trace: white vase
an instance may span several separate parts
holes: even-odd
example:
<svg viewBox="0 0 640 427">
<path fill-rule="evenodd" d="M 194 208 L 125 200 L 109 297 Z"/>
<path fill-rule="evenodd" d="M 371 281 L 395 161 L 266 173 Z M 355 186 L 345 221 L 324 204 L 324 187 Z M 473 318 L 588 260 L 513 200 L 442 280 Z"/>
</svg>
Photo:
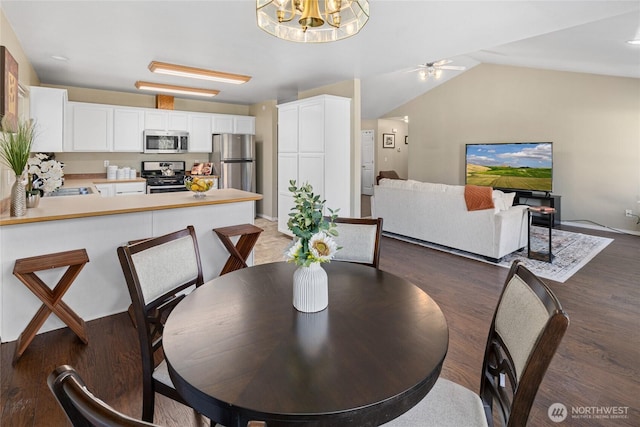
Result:
<svg viewBox="0 0 640 427">
<path fill-rule="evenodd" d="M 293 276 L 293 305 L 298 311 L 310 313 L 317 312 L 325 309 L 328 305 L 328 278 L 325 270 L 321 267 L 319 262 L 315 262 L 308 267 L 301 266 L 296 269 Z"/>
</svg>

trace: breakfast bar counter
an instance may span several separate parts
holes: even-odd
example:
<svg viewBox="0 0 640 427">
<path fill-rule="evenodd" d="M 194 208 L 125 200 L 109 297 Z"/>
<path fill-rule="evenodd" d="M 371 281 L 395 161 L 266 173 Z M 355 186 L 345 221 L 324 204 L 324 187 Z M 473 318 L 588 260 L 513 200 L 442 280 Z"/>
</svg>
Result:
<svg viewBox="0 0 640 427">
<path fill-rule="evenodd" d="M 117 247 L 134 240 L 158 236 L 192 225 L 196 230 L 205 280 L 210 280 L 219 275 L 230 253 L 212 230 L 216 228 L 255 222 L 255 201 L 262 199 L 260 194 L 231 189 L 211 190 L 202 198 L 195 198 L 193 192 L 181 192 L 103 197 L 92 187 L 93 193 L 85 195 L 46 197 L 42 198 L 37 208 L 29 208 L 23 217 L 10 217 L 8 212 L 0 215 L 0 335 L 2 342 L 15 341 L 42 304 L 12 273 L 17 259 L 86 248 L 89 260 L 65 295 L 63 301 L 85 321 L 126 311 L 130 300 L 116 252 Z M 45 283 L 56 284 L 64 272 L 64 269 L 53 269 L 38 273 Z M 44 332 L 66 326 L 56 317 L 51 315 L 39 332 Z M 83 184 L 79 181 L 65 185 L 71 188 Z M 251 255 L 246 263 L 254 264 Z"/>
</svg>

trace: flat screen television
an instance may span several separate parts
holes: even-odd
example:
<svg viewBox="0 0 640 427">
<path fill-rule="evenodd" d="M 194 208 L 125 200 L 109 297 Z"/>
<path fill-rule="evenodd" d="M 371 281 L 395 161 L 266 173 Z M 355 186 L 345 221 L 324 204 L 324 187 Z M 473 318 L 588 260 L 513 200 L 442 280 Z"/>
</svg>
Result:
<svg viewBox="0 0 640 427">
<path fill-rule="evenodd" d="M 521 142 L 513 143 L 466 144 L 465 164 L 466 176 L 465 182 L 469 185 L 490 186 L 496 189 L 525 192 L 543 192 L 548 193 L 552 192 L 553 176 L 553 142 Z"/>
</svg>

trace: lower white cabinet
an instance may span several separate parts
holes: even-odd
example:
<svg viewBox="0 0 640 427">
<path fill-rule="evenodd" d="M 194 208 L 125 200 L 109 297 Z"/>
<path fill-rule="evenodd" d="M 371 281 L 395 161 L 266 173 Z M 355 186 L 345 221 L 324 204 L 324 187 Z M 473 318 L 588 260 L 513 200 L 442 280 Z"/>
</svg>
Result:
<svg viewBox="0 0 640 427">
<path fill-rule="evenodd" d="M 115 192 L 114 184 L 95 184 L 96 189 L 97 189 L 101 196 L 102 197 L 111 197 L 115 195 L 114 190 Z"/>
<path fill-rule="evenodd" d="M 122 196 L 129 195 L 138 195 L 146 193 L 146 182 L 143 181 L 139 182 L 132 182 L 110 183 L 106 183 L 94 184 L 102 197 Z"/>
</svg>

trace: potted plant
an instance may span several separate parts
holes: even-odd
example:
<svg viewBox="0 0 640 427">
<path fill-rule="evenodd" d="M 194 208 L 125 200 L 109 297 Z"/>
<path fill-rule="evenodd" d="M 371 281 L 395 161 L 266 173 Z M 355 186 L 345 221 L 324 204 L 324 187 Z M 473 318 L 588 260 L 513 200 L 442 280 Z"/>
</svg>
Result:
<svg viewBox="0 0 640 427">
<path fill-rule="evenodd" d="M 289 215 L 288 227 L 297 238 L 285 254 L 288 261 L 298 265 L 293 277 L 293 305 L 298 311 L 307 312 L 317 312 L 326 308 L 328 304 L 328 280 L 326 272 L 320 267 L 320 263 L 330 262 L 339 248 L 331 236 L 337 236 L 335 221 L 338 212 L 328 208 L 330 215 L 328 221 L 324 215 L 324 200 L 314 193 L 311 185 L 307 183 L 297 188 L 295 180 L 291 180 L 289 190 L 294 196 L 295 205 Z"/>
<path fill-rule="evenodd" d="M 30 122 L 19 120 L 16 128 L 11 130 L 8 121 L 3 118 L 0 122 L 0 158 L 15 174 L 16 179 L 12 187 L 11 194 L 11 206 L 10 210 L 11 216 L 23 216 L 26 212 L 26 191 L 25 187 L 27 182 L 26 166 L 29 158 L 34 136 L 34 125 Z"/>
</svg>

